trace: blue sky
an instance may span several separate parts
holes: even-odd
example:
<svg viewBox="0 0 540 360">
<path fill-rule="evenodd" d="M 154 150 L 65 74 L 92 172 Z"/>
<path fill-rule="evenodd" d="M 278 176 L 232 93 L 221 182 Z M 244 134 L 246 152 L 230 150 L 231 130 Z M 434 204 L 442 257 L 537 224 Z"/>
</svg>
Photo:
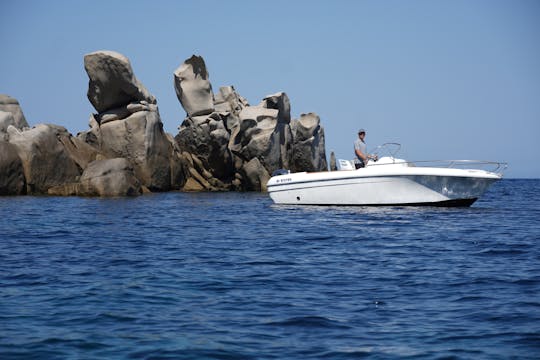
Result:
<svg viewBox="0 0 540 360">
<path fill-rule="evenodd" d="M 88 80 L 83 64 L 83 54 L 98 50 L 115 50 L 128 57 L 139 80 L 156 96 L 165 130 L 175 135 L 185 115 L 176 97 L 173 85 L 173 71 L 186 59 L 195 54 L 204 56 L 215 92 L 220 86 L 231 85 L 253 105 L 269 94 L 284 90 L 291 100 L 292 118 L 307 112 L 317 112 L 325 129 L 327 153 L 334 150 L 338 158 L 352 158 L 357 129 L 366 127 L 368 148 L 386 142 L 402 143 L 402 155 L 410 160 L 457 159 L 475 159 L 505 161 L 509 163 L 508 177 L 540 177 L 540 141 L 536 140 L 540 132 L 540 1 L 531 0 L 403 1 L 315 1 L 233 1 L 56 1 L 0 0 L 0 31 L 2 43 L 0 58 L 0 92 L 18 98 L 29 124 L 50 123 L 62 125 L 74 134 L 87 129 L 89 113 L 95 112 L 86 97 Z"/>
</svg>

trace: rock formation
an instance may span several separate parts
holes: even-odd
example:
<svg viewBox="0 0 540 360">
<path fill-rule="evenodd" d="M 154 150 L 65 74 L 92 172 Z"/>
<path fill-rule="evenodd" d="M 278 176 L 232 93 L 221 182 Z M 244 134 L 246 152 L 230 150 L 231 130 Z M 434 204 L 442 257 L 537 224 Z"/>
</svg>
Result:
<svg viewBox="0 0 540 360">
<path fill-rule="evenodd" d="M 21 130 L 29 126 L 26 120 L 18 101 L 8 95 L 0 94 L 0 139 L 4 138 L 7 131 L 8 126 L 12 125 L 17 129 Z"/>
<path fill-rule="evenodd" d="M 257 106 L 252 106 L 244 108 L 239 114 L 240 122 L 233 132 L 230 146 L 232 151 L 245 162 L 249 162 L 252 158 L 257 157 L 270 174 L 280 168 L 289 168 L 292 151 L 293 140 L 290 125 L 290 106 L 288 96 L 284 93 L 278 93 L 267 97 Z"/>
<path fill-rule="evenodd" d="M 232 159 L 232 155 L 228 148 L 229 134 L 225 127 L 223 119 L 219 113 L 211 113 L 213 114 L 193 117 L 189 117 L 185 119 L 176 138 L 179 148 L 185 152 L 187 157 L 190 158 L 189 163 L 194 163 L 194 168 L 211 186 L 207 190 L 227 190 L 228 186 L 226 184 L 231 182 L 234 172 Z"/>
<path fill-rule="evenodd" d="M 273 172 L 281 168 L 297 171 L 327 171 L 324 143 L 324 131 L 316 114 L 302 114 L 298 120 L 291 120 L 290 103 L 287 93 L 281 92 L 265 97 L 260 104 L 252 106 L 230 86 L 221 87 L 214 95 L 204 59 L 195 55 L 185 61 L 174 73 L 175 92 L 187 115 L 175 137 L 164 132 L 155 98 L 135 76 L 129 61 L 124 55 L 110 51 L 97 51 L 84 56 L 84 66 L 89 78 L 88 99 L 97 112 L 89 117 L 90 129 L 73 136 L 62 126 L 42 124 L 29 128 L 18 101 L 6 95 L 0 95 L 0 195 L 13 194 L 35 194 L 101 196 L 124 196 L 137 195 L 147 191 L 166 191 L 176 189 L 187 191 L 265 191 L 267 182 Z"/>
<path fill-rule="evenodd" d="M 179 99 L 187 114 L 175 139 L 184 156 L 188 158 L 189 176 L 186 186 L 189 190 L 224 190 L 228 189 L 262 191 L 266 190 L 266 183 L 273 172 L 281 168 L 285 168 L 297 171 L 327 171 L 327 166 L 324 145 L 324 133 L 317 115 L 311 113 L 291 122 L 289 97 L 283 92 L 267 96 L 259 105 L 250 106 L 246 100 L 238 94 L 232 86 L 220 88 L 219 92 L 212 96 L 208 73 L 203 58 L 194 55 L 183 63 L 175 72 L 175 88 Z"/>
<path fill-rule="evenodd" d="M 17 152 L 17 148 L 14 145 L 0 139 L 0 196 L 7 195 L 21 195 L 26 193 L 26 184 L 22 162 Z"/>
<path fill-rule="evenodd" d="M 152 104 L 156 103 L 155 99 L 138 80 L 134 75 L 129 60 L 121 54 L 111 51 L 97 51 L 84 56 L 84 63 L 85 69 L 89 77 L 88 99 L 100 114 L 112 109 L 124 107 L 130 103 L 135 103 L 142 101 Z"/>
<path fill-rule="evenodd" d="M 27 186 L 26 192 L 30 194 L 38 194 L 47 193 L 49 188 L 71 182 L 75 182 L 82 173 L 82 169 L 90 160 L 95 155 L 95 151 L 71 135 L 65 128 L 56 125 L 40 124 L 30 129 L 21 131 L 12 126 L 8 127 L 9 142 L 15 146 L 18 155 L 22 163 Z"/>
<path fill-rule="evenodd" d="M 142 188 L 139 181 L 134 174 L 132 165 L 125 158 L 117 158 L 113 159 L 96 160 L 88 164 L 78 182 L 66 184 L 50 188 L 47 192 L 51 195 L 60 195 L 64 196 L 68 195 L 112 197 L 119 196 L 134 196 L 142 194 Z"/>
<path fill-rule="evenodd" d="M 194 55 L 185 61 L 174 73 L 174 85 L 176 92 L 178 98 L 186 112 L 188 117 L 198 116 L 211 114 L 214 110 L 212 87 L 208 79 L 208 74 L 205 63 L 202 57 Z"/>
<path fill-rule="evenodd" d="M 90 130 L 79 134 L 79 138 L 93 146 L 106 158 L 125 158 L 132 164 L 136 176 L 144 186 L 153 191 L 166 191 L 180 188 L 184 182 L 183 164 L 172 137 L 164 132 L 155 99 L 135 76 L 128 59 L 119 53 L 108 51 L 98 51 L 85 55 L 84 60 L 89 79 L 88 99 L 98 112 L 90 117 Z"/>
<path fill-rule="evenodd" d="M 298 120 L 293 120 L 291 125 L 294 139 L 292 162 L 290 168 L 292 172 L 304 171 L 313 172 L 323 169 L 327 169 L 327 165 L 325 151 L 324 131 L 320 125 L 320 117 L 312 112 L 307 114 L 302 114 Z"/>
<path fill-rule="evenodd" d="M 82 141 L 72 136 L 64 127 L 47 124 L 40 124 L 32 128 L 29 127 L 17 100 L 5 95 L 0 95 L 0 146 L 1 150 L 0 163 L 0 194 L 46 194 L 49 188 L 76 181 L 89 162 L 95 160 L 97 151 Z"/>
</svg>

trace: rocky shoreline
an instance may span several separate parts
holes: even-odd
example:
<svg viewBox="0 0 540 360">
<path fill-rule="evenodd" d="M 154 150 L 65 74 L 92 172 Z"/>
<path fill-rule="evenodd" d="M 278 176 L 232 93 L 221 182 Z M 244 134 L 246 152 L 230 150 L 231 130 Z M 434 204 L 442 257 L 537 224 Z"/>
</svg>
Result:
<svg viewBox="0 0 540 360">
<path fill-rule="evenodd" d="M 313 113 L 303 114 L 297 119 L 291 119 L 289 98 L 283 91 L 266 97 L 257 105 L 252 106 L 230 86 L 221 87 L 214 95 L 204 59 L 194 55 L 182 63 L 174 73 L 174 86 L 179 101 L 187 114 L 175 137 L 164 131 L 156 99 L 135 76 L 128 58 L 114 51 L 97 51 L 84 56 L 84 66 L 89 78 L 88 97 L 96 112 L 90 115 L 89 123 L 90 129 L 73 136 L 62 125 L 40 124 L 30 128 L 17 100 L 6 95 L 0 95 L 0 195 L 20 195 L 135 196 L 146 192 L 179 191 L 266 191 L 266 183 L 274 171 L 283 168 L 293 171 L 324 171 L 328 169 L 325 150 L 324 132 L 319 116 Z"/>
</svg>

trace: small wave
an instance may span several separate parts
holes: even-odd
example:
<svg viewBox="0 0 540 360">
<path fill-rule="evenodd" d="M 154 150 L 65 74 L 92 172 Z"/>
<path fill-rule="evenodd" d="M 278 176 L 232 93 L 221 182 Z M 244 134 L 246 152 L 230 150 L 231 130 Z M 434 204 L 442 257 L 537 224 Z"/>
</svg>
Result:
<svg viewBox="0 0 540 360">
<path fill-rule="evenodd" d="M 483 250 L 476 253 L 478 255 L 489 255 L 487 256 L 494 255 L 518 255 L 527 254 L 527 251 L 522 250 L 518 249 L 495 249 L 489 248 L 484 250 Z"/>
<path fill-rule="evenodd" d="M 81 339 L 68 339 L 53 337 L 42 340 L 40 343 L 45 345 L 64 346 L 69 346 L 74 347 L 79 349 L 90 350 L 100 349 L 108 347 L 108 345 L 99 342 L 89 341 Z"/>
<path fill-rule="evenodd" d="M 260 261 L 252 261 L 243 263 L 242 265 L 253 266 L 290 266 L 295 264 L 294 262 L 278 260 L 268 260 L 266 261 L 262 260 Z"/>
<path fill-rule="evenodd" d="M 183 349 L 179 350 L 159 350 L 141 351 L 129 354 L 129 358 L 134 359 L 142 359 L 155 358 L 187 360 L 194 360 L 215 359 L 220 360 L 255 359 L 256 357 L 246 353 L 247 352 L 239 352 L 216 349 Z"/>
<path fill-rule="evenodd" d="M 133 322 L 137 320 L 137 318 L 135 317 L 120 314 L 112 313 L 101 313 L 103 314 L 99 314 L 96 318 L 96 320 L 102 319 L 107 320 L 111 320 L 115 322 Z"/>
<path fill-rule="evenodd" d="M 3 281 L 2 286 L 6 287 L 7 286 L 17 287 L 30 286 L 45 286 L 50 285 L 49 283 L 43 276 L 35 274 L 20 273 L 4 277 Z"/>
<path fill-rule="evenodd" d="M 339 321 L 320 316 L 301 316 L 299 317 L 293 317 L 285 320 L 272 322 L 268 323 L 268 325 L 291 327 L 323 328 L 333 328 L 346 329 L 351 327 Z"/>
<path fill-rule="evenodd" d="M 388 357 L 394 358 L 395 357 L 415 357 L 423 355 L 423 351 L 407 346 L 364 346 L 362 347 L 339 347 L 323 354 L 319 357 L 323 359 L 331 358 L 332 359 L 355 359 L 374 356 L 376 357 L 381 356 L 385 358 Z"/>
<path fill-rule="evenodd" d="M 467 295 L 451 300 L 454 302 L 469 302 L 480 301 L 484 301 L 489 298 L 485 296 L 473 295 Z"/>
<path fill-rule="evenodd" d="M 355 359 L 367 357 L 374 355 L 373 348 L 367 347 L 362 348 L 354 348 L 339 350 L 325 352 L 319 355 L 318 358 L 323 359 Z"/>
<path fill-rule="evenodd" d="M 536 285 L 540 284 L 540 278 L 537 278 L 533 279 L 519 279 L 512 282 L 513 284 L 527 286 Z"/>
<path fill-rule="evenodd" d="M 515 343 L 520 343 L 518 344 L 529 346 L 536 349 L 540 349 L 540 334 L 538 333 L 533 333 L 530 332 L 526 333 L 516 334 L 515 337 L 512 342 Z"/>
</svg>

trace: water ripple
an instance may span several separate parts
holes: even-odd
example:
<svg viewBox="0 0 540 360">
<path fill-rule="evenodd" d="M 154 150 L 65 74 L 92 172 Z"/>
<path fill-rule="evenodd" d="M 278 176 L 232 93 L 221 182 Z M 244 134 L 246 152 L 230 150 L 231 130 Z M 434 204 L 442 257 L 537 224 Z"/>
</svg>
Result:
<svg viewBox="0 0 540 360">
<path fill-rule="evenodd" d="M 459 209 L 409 207 L 305 207 L 272 205 L 266 194 L 237 193 L 209 194 L 166 193 L 127 199 L 60 198 L 52 197 L 0 198 L 0 359 L 128 358 L 141 359 L 282 359 L 420 358 L 535 359 L 540 352 L 540 241 L 540 180 L 505 180 L 497 184 L 471 208 Z"/>
</svg>

